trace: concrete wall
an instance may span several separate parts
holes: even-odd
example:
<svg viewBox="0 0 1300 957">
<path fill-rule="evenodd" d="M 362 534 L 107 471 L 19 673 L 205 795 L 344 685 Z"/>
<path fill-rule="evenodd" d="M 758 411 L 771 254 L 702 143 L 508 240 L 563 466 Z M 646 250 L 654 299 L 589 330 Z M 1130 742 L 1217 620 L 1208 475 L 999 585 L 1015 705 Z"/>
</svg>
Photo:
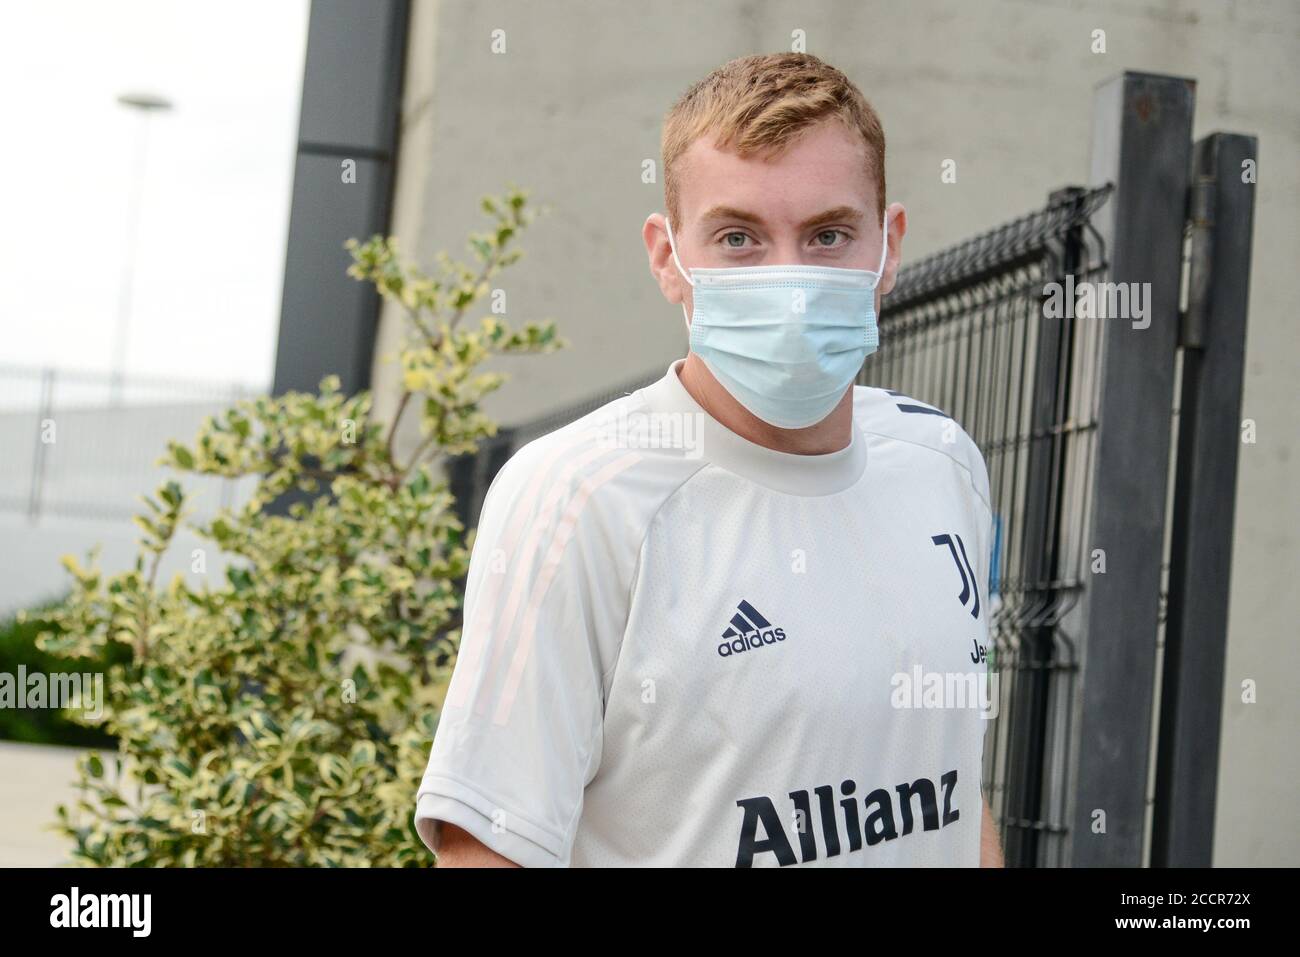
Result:
<svg viewBox="0 0 1300 957">
<path fill-rule="evenodd" d="M 466 232 L 479 228 L 478 197 L 515 181 L 555 209 L 525 237 L 526 259 L 503 278 L 511 319 L 554 317 L 573 346 L 559 356 L 510 362 L 515 378 L 488 408 L 507 424 L 531 417 L 663 366 L 686 350 L 680 312 L 662 301 L 646 270 L 639 232 L 646 214 L 661 208 L 661 183 L 643 184 L 642 163 L 657 161 L 661 114 L 690 83 L 735 55 L 790 49 L 792 30 L 806 31 L 807 48 L 853 76 L 882 116 L 888 139 L 889 198 L 907 204 L 910 227 L 904 256 L 914 258 L 1042 204 L 1049 190 L 1087 179 L 1093 86 L 1127 69 L 1190 76 L 1198 81 L 1196 137 L 1218 129 L 1258 134 L 1261 145 L 1244 410 L 1258 425 L 1259 442 L 1242 448 L 1215 863 L 1300 865 L 1300 830 L 1277 826 L 1294 815 L 1300 788 L 1293 734 L 1300 721 L 1300 699 L 1292 691 L 1300 660 L 1294 636 L 1297 617 L 1297 442 L 1290 419 L 1300 367 L 1291 307 L 1297 291 L 1300 118 L 1300 58 L 1295 55 L 1300 6 L 1292 2 L 950 2 L 604 2 L 585 0 L 543 4 L 502 0 L 414 0 L 393 231 L 427 265 L 437 250 L 460 251 Z M 384 315 L 374 379 L 382 404 L 393 399 L 397 316 Z M 1248 678 L 1259 682 L 1259 703 L 1240 704 L 1240 684 Z M 957 183 L 942 184 L 939 169 L 946 158 L 957 161 Z M 491 32 L 505 30 L 506 54 L 491 53 Z M 1106 53 L 1090 52 L 1095 29 L 1106 30 Z"/>
</svg>

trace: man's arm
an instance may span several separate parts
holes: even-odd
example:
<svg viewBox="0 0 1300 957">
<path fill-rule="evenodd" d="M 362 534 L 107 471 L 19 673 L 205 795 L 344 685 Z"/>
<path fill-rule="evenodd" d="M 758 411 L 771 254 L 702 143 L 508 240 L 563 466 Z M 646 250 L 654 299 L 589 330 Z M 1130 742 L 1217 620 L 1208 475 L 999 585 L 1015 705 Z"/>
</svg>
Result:
<svg viewBox="0 0 1300 957">
<path fill-rule="evenodd" d="M 564 429 L 527 444 L 496 474 L 482 507 L 466 580 L 461 642 L 425 771 L 416 795 L 416 828 L 422 841 L 448 866 L 500 866 L 504 860 L 525 867 L 552 867 L 564 862 L 573 839 L 586 782 L 599 768 L 603 713 L 603 679 L 616 659 L 628 613 L 637 547 L 619 548 L 611 561 L 613 529 L 627 531 L 629 495 L 612 482 L 615 473 L 603 464 L 612 453 L 596 428 L 569 436 Z M 627 463 L 638 456 L 620 453 L 616 463 Z M 649 513 L 657 500 L 636 506 Z"/>
<path fill-rule="evenodd" d="M 490 849 L 466 831 L 447 822 L 441 822 L 441 840 L 437 854 L 437 866 L 441 868 L 448 867 L 518 867 L 519 865 Z"/>
<path fill-rule="evenodd" d="M 982 806 L 981 838 L 980 845 L 980 867 L 997 868 L 1005 867 L 997 830 L 986 800 Z"/>
</svg>

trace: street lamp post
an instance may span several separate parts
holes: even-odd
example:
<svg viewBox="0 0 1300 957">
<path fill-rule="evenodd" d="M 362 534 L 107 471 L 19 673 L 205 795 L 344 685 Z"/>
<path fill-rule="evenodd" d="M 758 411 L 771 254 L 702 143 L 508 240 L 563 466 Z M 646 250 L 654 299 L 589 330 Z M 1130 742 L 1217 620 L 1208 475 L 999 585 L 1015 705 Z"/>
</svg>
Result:
<svg viewBox="0 0 1300 957">
<path fill-rule="evenodd" d="M 133 285 L 146 166 L 149 121 L 153 113 L 172 110 L 171 102 L 160 96 L 144 93 L 125 93 L 116 98 L 119 105 L 138 111 L 139 120 L 135 160 L 130 195 L 128 200 L 127 229 L 124 245 L 112 358 L 110 400 L 113 405 L 121 404 L 123 388 L 130 314 L 132 305 Z"/>
</svg>

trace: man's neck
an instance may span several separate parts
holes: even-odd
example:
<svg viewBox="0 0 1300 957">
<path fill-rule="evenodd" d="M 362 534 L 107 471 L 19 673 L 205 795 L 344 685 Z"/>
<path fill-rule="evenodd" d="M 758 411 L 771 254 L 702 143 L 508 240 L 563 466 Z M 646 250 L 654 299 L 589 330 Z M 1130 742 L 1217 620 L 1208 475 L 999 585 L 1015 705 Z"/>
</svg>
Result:
<svg viewBox="0 0 1300 957">
<path fill-rule="evenodd" d="M 756 417 L 727 392 L 694 352 L 688 354 L 678 371 L 679 379 L 686 390 L 705 412 L 726 428 L 750 442 L 781 452 L 806 455 L 826 454 L 842 450 L 850 444 L 852 424 L 852 386 L 847 390 L 844 397 L 825 419 L 807 428 L 790 430 L 778 428 Z"/>
</svg>

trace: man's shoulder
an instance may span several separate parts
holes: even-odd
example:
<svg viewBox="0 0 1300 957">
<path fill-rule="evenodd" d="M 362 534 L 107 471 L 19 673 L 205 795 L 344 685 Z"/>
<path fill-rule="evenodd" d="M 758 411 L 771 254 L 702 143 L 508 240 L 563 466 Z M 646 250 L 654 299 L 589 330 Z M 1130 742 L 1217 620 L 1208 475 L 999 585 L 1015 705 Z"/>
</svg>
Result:
<svg viewBox="0 0 1300 957">
<path fill-rule="evenodd" d="M 561 427 L 530 440 L 513 453 L 494 478 L 485 506 L 523 499 L 539 508 L 567 503 L 577 516 L 590 511 L 582 506 L 591 503 L 642 513 L 657 509 L 658 505 L 703 464 L 667 425 L 655 422 L 641 389 L 619 397 Z"/>
<path fill-rule="evenodd" d="M 970 475 L 971 484 L 987 506 L 990 500 L 987 468 L 983 456 L 975 442 L 960 424 L 942 409 L 895 390 L 865 386 L 854 386 L 854 424 L 870 438 L 891 440 L 915 450 L 918 457 L 918 467 L 927 467 L 935 455 L 943 456 Z"/>
</svg>

